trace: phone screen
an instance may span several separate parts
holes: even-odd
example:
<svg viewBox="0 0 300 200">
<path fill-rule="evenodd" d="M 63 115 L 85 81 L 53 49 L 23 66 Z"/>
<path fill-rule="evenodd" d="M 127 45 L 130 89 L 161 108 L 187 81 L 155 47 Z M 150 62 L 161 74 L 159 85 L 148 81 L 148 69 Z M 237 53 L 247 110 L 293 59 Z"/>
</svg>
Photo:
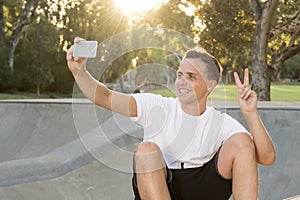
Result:
<svg viewBox="0 0 300 200">
<path fill-rule="evenodd" d="M 97 49 L 97 41 L 82 41 L 78 43 L 76 43 L 75 42 L 74 47 L 73 56 L 76 57 L 90 58 L 94 58 L 96 57 Z"/>
</svg>

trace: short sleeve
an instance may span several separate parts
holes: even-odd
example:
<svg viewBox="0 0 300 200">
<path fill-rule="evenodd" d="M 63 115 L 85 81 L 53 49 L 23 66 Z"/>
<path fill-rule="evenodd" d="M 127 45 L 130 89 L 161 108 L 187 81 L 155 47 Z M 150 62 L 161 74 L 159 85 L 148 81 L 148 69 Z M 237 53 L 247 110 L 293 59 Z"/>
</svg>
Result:
<svg viewBox="0 0 300 200">
<path fill-rule="evenodd" d="M 237 120 L 226 114 L 225 113 L 224 130 L 224 134 L 223 136 L 225 140 L 226 140 L 233 135 L 239 133 L 246 133 L 252 137 L 249 131 L 239 122 Z"/>
<path fill-rule="evenodd" d="M 156 105 L 160 105 L 163 99 L 164 98 L 160 95 L 151 94 L 147 93 L 140 93 L 136 94 L 133 94 L 133 96 L 136 102 L 137 106 L 137 117 L 131 117 L 130 119 L 135 122 L 143 126 L 144 127 L 148 125 L 146 124 L 152 123 L 148 120 L 152 120 L 149 118 L 152 108 L 156 106 Z"/>
</svg>

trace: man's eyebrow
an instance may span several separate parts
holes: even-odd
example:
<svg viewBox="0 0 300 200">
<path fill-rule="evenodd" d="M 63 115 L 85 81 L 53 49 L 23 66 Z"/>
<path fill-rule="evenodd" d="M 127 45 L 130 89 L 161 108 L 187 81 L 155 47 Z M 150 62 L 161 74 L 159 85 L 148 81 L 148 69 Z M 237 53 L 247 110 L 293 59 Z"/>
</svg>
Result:
<svg viewBox="0 0 300 200">
<path fill-rule="evenodd" d="M 192 75 L 197 76 L 199 75 L 196 73 L 191 72 L 187 72 L 188 75 Z"/>
<path fill-rule="evenodd" d="M 197 73 L 189 72 L 184 73 L 190 76 L 198 77 L 198 74 Z M 177 74 L 185 74 L 181 71 L 177 71 Z"/>
</svg>

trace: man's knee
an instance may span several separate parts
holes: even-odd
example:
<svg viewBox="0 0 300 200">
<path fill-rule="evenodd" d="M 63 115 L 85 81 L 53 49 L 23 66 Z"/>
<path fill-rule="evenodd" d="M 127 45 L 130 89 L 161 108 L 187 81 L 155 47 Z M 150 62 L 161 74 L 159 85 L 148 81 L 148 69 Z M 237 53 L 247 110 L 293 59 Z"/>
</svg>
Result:
<svg viewBox="0 0 300 200">
<path fill-rule="evenodd" d="M 143 142 L 139 144 L 138 143 L 134 156 L 136 172 L 139 173 L 152 172 L 161 169 L 165 167 L 165 163 L 162 154 L 158 145 L 152 142 Z"/>
<path fill-rule="evenodd" d="M 252 139 L 248 134 L 244 133 L 239 133 L 230 137 L 223 145 L 219 153 L 218 162 L 218 163 L 217 167 L 221 175 L 225 178 L 232 178 L 232 174 L 233 164 L 237 159 L 243 158 L 242 160 L 246 159 L 247 160 L 251 160 L 255 161 L 255 147 Z"/>
<path fill-rule="evenodd" d="M 137 147 L 135 152 L 136 154 L 143 153 L 147 153 L 151 152 L 160 151 L 160 149 L 158 145 L 152 142 L 143 142 L 139 143 Z"/>
<path fill-rule="evenodd" d="M 233 162 L 237 160 L 242 160 L 246 161 L 247 160 L 251 161 L 256 162 L 255 159 L 256 155 L 255 154 L 255 146 L 251 136 L 245 133 L 239 133 L 232 136 L 231 136 L 227 142 L 228 142 L 229 150 L 228 152 L 232 155 L 231 156 Z"/>
<path fill-rule="evenodd" d="M 248 134 L 244 133 L 238 133 L 229 138 L 229 141 L 232 147 L 236 153 L 242 153 L 246 151 L 249 153 L 254 153 L 255 155 L 255 148 L 254 143 L 252 139 Z"/>
</svg>

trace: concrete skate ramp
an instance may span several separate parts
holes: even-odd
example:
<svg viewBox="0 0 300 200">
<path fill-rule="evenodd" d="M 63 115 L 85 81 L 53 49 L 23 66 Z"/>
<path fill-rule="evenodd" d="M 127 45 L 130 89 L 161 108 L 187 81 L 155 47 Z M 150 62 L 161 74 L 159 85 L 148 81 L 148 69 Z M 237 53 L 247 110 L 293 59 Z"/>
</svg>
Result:
<svg viewBox="0 0 300 200">
<path fill-rule="evenodd" d="M 288 197 L 292 197 L 300 194 L 300 142 L 300 103 L 291 104 L 285 103 L 280 104 L 272 103 L 261 104 L 259 111 L 260 115 L 274 142 L 276 147 L 277 157 L 275 164 L 271 167 L 259 166 L 259 199 L 264 200 L 280 200 Z M 239 119 L 245 126 L 246 124 L 241 113 L 234 109 L 229 111 L 229 112 L 234 118 Z"/>
<path fill-rule="evenodd" d="M 135 144 L 140 141 L 136 136 L 142 132 L 141 128 L 130 123 L 123 119 L 116 120 L 113 113 L 93 105 L 87 101 L 55 100 L 31 101 L 0 101 L 0 199 L 133 199 L 131 188 L 131 174 L 119 171 L 105 163 L 101 162 L 101 157 L 108 157 L 112 159 L 118 159 L 118 165 L 122 165 L 122 159 L 118 156 L 119 152 L 107 144 L 112 143 L 119 148 L 128 148 L 132 150 Z M 265 167 L 259 166 L 259 199 L 273 200 L 282 199 L 300 194 L 300 154 L 300 103 L 260 103 L 259 110 L 261 116 L 274 141 L 277 151 L 277 159 L 275 165 L 271 167 Z M 226 112 L 245 124 L 244 120 L 237 106 L 229 102 L 226 106 Z M 125 165 L 131 165 L 130 161 Z M 129 169 L 132 166 L 124 166 Z"/>
<path fill-rule="evenodd" d="M 103 156 L 117 148 L 121 148 L 138 141 L 135 137 L 122 133 L 135 133 L 135 130 L 141 130 L 140 127 L 136 126 L 127 118 L 116 118 L 110 111 L 97 107 L 85 100 L 80 100 L 76 102 L 66 100 L 62 102 L 54 101 L 49 102 L 45 101 L 13 102 L 0 102 L 0 109 L 1 116 L 0 125 L 1 140 L 0 147 L 0 186 L 4 186 L 44 179 L 54 178 L 85 165 L 99 157 Z"/>
</svg>

